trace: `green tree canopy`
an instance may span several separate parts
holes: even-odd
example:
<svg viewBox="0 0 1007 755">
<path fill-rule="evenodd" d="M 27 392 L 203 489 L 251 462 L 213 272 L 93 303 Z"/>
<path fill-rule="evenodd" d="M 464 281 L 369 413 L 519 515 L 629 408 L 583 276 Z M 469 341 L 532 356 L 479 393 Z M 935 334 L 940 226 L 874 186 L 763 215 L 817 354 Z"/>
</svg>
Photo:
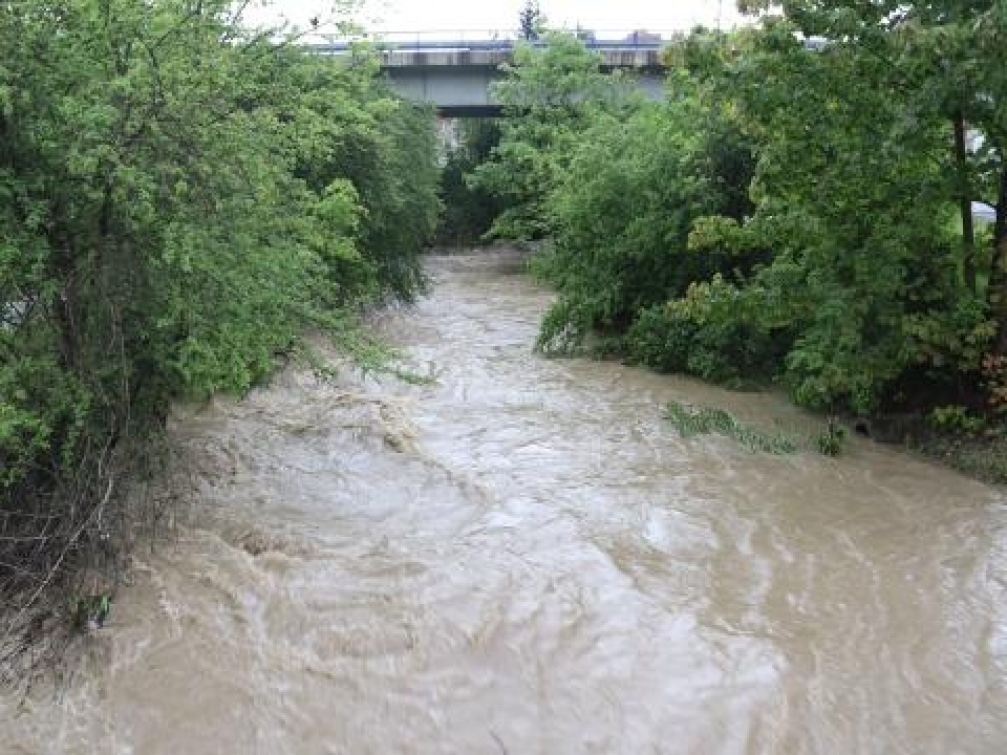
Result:
<svg viewBox="0 0 1007 755">
<path fill-rule="evenodd" d="M 173 401 L 227 391 L 242 393 L 266 376 L 284 355 L 301 349 L 301 334 L 308 327 L 346 336 L 359 306 L 387 296 L 410 298 L 422 287 L 418 254 L 435 227 L 438 209 L 433 113 L 401 101 L 384 88 L 374 58 L 361 49 L 343 64 L 302 52 L 293 40 L 245 28 L 228 0 L 84 0 L 67 4 L 28 0 L 0 4 L 0 261 L 0 558 L 0 591 L 4 604 L 26 608 L 105 542 L 116 523 L 130 517 L 117 493 L 128 462 L 143 458 L 144 441 L 156 433 Z M 15 611 L 10 631 L 24 627 L 24 610 Z"/>
</svg>

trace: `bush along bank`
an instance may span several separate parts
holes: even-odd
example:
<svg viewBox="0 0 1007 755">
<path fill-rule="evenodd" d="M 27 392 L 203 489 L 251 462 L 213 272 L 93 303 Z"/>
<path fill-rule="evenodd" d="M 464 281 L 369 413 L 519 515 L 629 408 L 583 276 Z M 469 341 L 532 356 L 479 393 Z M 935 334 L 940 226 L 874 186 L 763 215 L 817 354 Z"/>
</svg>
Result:
<svg viewBox="0 0 1007 755">
<path fill-rule="evenodd" d="M 508 110 L 500 144 L 472 175 L 511 204 L 494 226 L 500 236 L 549 238 L 549 250 L 534 261 L 533 269 L 560 294 L 543 322 L 538 348 L 551 355 L 579 351 L 588 333 L 602 333 L 606 349 L 658 370 L 687 373 L 730 386 L 782 384 L 799 404 L 830 415 L 877 418 L 911 415 L 924 427 L 992 443 L 1002 437 L 1007 411 L 1007 79 L 996 61 L 1007 44 L 1007 10 L 988 2 L 966 12 L 932 3 L 906 3 L 897 19 L 863 3 L 803 0 L 776 11 L 756 2 L 744 4 L 758 22 L 731 35 L 699 29 L 674 41 L 664 52 L 668 73 L 664 102 L 643 102 L 619 90 L 620 82 L 602 71 L 599 59 L 572 38 L 552 35 L 546 48 L 526 48 L 497 94 Z M 995 223 L 974 223 L 971 206 L 976 199 L 995 207 Z"/>
<path fill-rule="evenodd" d="M 124 482 L 157 460 L 150 451 L 172 402 L 246 391 L 267 376 L 281 358 L 302 351 L 305 328 L 327 331 L 364 359 L 376 351 L 352 322 L 359 308 L 388 298 L 412 299 L 423 287 L 419 253 L 436 226 L 438 171 L 433 113 L 398 100 L 380 82 L 376 60 L 362 49 L 344 65 L 299 51 L 296 38 L 246 29 L 230 1 L 116 0 L 56 4 L 27 0 L 0 6 L 0 293 L 0 606 L 0 668 L 10 678 L 25 647 L 54 626 L 98 624 L 109 610 L 111 595 L 81 587 L 80 574 L 115 571 L 125 546 L 121 531 L 140 514 L 125 507 Z"/>
</svg>

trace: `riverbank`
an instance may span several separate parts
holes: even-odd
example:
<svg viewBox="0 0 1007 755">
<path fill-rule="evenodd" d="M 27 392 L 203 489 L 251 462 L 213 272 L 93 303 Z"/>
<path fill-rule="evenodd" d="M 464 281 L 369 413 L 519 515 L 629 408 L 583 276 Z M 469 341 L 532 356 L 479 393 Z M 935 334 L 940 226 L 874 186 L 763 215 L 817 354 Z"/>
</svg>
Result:
<svg viewBox="0 0 1007 755">
<path fill-rule="evenodd" d="M 942 436 L 932 435 L 915 445 L 908 446 L 932 459 L 983 482 L 999 485 L 1007 485 L 1007 431 L 1002 431 L 996 435 L 983 437 L 959 436 Z"/>
</svg>

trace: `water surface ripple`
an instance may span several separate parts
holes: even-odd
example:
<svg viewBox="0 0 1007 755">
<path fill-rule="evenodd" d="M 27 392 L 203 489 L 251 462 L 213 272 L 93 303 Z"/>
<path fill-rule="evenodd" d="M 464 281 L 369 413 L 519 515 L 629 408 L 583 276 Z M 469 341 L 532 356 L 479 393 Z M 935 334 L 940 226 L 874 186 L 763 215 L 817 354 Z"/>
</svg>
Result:
<svg viewBox="0 0 1007 755">
<path fill-rule="evenodd" d="M 134 577 L 117 602 L 113 622 L 96 636 L 89 665 L 57 699 L 36 693 L 19 708 L 0 704 L 0 729 L 13 752 L 232 753 L 1007 753 L 1007 501 L 1003 493 L 890 449 L 859 441 L 838 461 L 807 452 L 781 457 L 749 453 L 731 441 L 713 436 L 682 440 L 660 416 L 669 399 L 724 407 L 757 426 L 810 435 L 817 423 L 776 397 L 734 393 L 609 363 L 543 360 L 530 352 L 538 322 L 551 297 L 521 274 L 519 257 L 500 252 L 430 259 L 435 291 L 414 310 L 385 313 L 377 323 L 435 383 L 420 386 L 348 376 L 332 386 L 291 370 L 242 402 L 224 400 L 179 414 L 172 430 L 187 450 L 199 498 L 193 520 L 172 544 L 137 559 Z"/>
</svg>

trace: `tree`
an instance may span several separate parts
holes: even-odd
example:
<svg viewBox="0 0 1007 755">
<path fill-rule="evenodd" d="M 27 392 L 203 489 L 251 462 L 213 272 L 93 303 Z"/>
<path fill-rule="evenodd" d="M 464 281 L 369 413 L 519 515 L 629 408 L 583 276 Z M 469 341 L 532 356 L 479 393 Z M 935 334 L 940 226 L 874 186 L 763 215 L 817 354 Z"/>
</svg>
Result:
<svg viewBox="0 0 1007 755">
<path fill-rule="evenodd" d="M 589 125 L 595 111 L 622 112 L 635 108 L 637 100 L 621 76 L 601 72 L 599 55 L 588 50 L 583 42 L 568 34 L 548 33 L 543 46 L 519 45 L 515 52 L 513 65 L 505 67 L 506 79 L 494 85 L 494 95 L 504 108 L 500 142 L 493 151 L 489 160 L 477 167 L 471 180 L 471 185 L 498 197 L 506 208 L 493 225 L 490 235 L 518 239 L 541 238 L 550 231 L 544 202 L 562 174 L 580 132 Z"/>
<path fill-rule="evenodd" d="M 538 346 L 547 352 L 558 353 L 576 349 L 588 330 L 598 328 L 611 336 L 622 335 L 643 311 L 685 295 L 692 284 L 725 274 L 733 278 L 745 276 L 760 257 L 757 249 L 698 248 L 691 237 L 698 220 L 712 214 L 737 225 L 752 207 L 744 194 L 754 167 L 752 148 L 721 103 L 706 99 L 702 84 L 682 70 L 670 73 L 667 103 L 640 103 L 631 113 L 592 112 L 590 126 L 579 132 L 560 177 L 546 202 L 554 239 L 549 255 L 537 263 L 540 271 L 556 285 L 561 297 L 544 322 Z"/>
<path fill-rule="evenodd" d="M 1001 34 L 989 8 L 975 17 L 923 13 L 913 6 L 835 2 L 784 2 L 784 16 L 766 15 L 762 25 L 729 36 L 698 30 L 667 49 L 669 103 L 617 110 L 582 95 L 591 70 L 563 65 L 579 58 L 539 51 L 504 84 L 512 117 L 498 151 L 475 174 L 511 192 L 515 209 L 498 219 L 497 229 L 551 237 L 551 251 L 535 263 L 560 292 L 542 327 L 539 346 L 550 352 L 576 347 L 589 329 L 601 329 L 613 344 L 646 363 L 730 382 L 757 376 L 782 378 L 800 403 L 825 410 L 865 413 L 892 406 L 926 406 L 941 401 L 981 402 L 987 353 L 1003 330 L 1002 223 L 989 239 L 959 223 L 964 199 L 998 191 L 1003 178 L 998 73 L 980 77 L 975 61 Z M 978 152 L 961 151 L 966 127 L 987 136 Z"/>
<path fill-rule="evenodd" d="M 782 4 L 786 16 L 803 35 L 823 37 L 833 46 L 842 46 L 877 59 L 884 72 L 883 79 L 918 130 L 929 128 L 936 118 L 947 124 L 946 157 L 949 176 L 954 178 L 954 195 L 961 220 L 961 257 L 959 265 L 966 285 L 985 301 L 995 319 L 998 333 L 992 345 L 997 354 L 1007 354 L 1007 217 L 1007 111 L 1007 79 L 1000 59 L 1007 43 L 1007 7 L 995 0 L 922 0 L 906 3 L 863 3 L 852 0 L 793 0 Z M 978 248 L 971 218 L 971 200 L 982 198 L 998 208 L 995 230 L 989 249 Z M 982 145 L 975 155 L 967 152 L 965 136 L 969 127 L 982 136 Z"/>
<path fill-rule="evenodd" d="M 441 176 L 441 196 L 445 207 L 437 237 L 439 243 L 449 245 L 464 245 L 477 243 L 490 228 L 494 220 L 504 209 L 500 200 L 480 187 L 470 185 L 466 176 L 487 159 L 500 140 L 500 125 L 497 119 L 465 119 L 457 122 L 458 143 L 448 148 Z"/>
<path fill-rule="evenodd" d="M 283 356 L 305 350 L 304 329 L 326 330 L 350 348 L 363 340 L 351 325 L 357 307 L 385 296 L 411 297 L 422 284 L 417 255 L 435 225 L 438 208 L 433 113 L 395 98 L 377 76 L 377 62 L 364 54 L 345 67 L 298 50 L 296 41 L 245 29 L 230 0 L 84 0 L 66 5 L 27 0 L 0 8 L 0 244 L 0 604 L 0 669 L 12 670 L 7 654 L 36 617 L 60 619 L 60 611 L 36 611 L 40 600 L 57 590 L 74 591 L 73 574 L 126 544 L 121 535 L 134 518 L 123 483 L 146 459 L 173 401 L 244 392 L 266 377 Z"/>
<path fill-rule="evenodd" d="M 541 11 L 537 0 L 527 0 L 519 15 L 519 30 L 520 38 L 527 41 L 534 41 L 539 39 L 544 28 L 545 23 L 545 19 Z"/>
</svg>

